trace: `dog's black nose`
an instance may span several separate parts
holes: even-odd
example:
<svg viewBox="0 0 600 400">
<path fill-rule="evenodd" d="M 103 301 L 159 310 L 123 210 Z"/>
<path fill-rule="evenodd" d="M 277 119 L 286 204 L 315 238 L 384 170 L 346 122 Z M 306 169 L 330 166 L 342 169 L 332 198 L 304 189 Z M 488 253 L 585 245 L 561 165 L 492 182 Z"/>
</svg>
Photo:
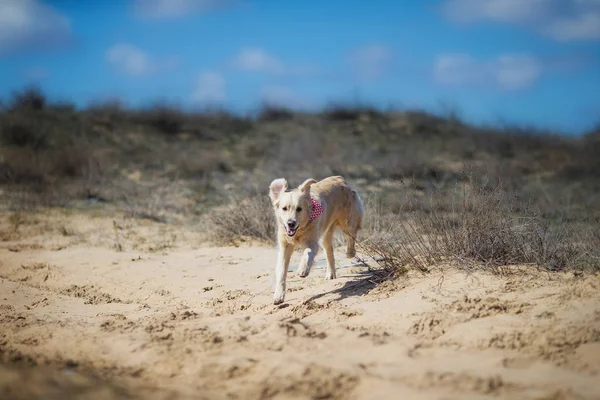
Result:
<svg viewBox="0 0 600 400">
<path fill-rule="evenodd" d="M 288 227 L 293 228 L 296 226 L 296 222 L 292 220 L 288 220 L 287 223 Z"/>
</svg>

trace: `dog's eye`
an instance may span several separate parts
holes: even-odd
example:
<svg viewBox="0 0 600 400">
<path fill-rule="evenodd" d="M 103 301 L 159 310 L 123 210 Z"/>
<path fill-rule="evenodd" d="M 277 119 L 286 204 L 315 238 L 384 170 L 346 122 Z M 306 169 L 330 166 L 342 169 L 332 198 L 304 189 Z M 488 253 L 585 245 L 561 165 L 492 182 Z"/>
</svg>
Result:
<svg viewBox="0 0 600 400">
<path fill-rule="evenodd" d="M 301 207 L 297 207 L 296 210 L 298 212 L 302 211 L 302 208 Z"/>
<path fill-rule="evenodd" d="M 284 211 L 287 211 L 288 207 L 286 206 L 282 207 L 283 212 Z"/>
</svg>

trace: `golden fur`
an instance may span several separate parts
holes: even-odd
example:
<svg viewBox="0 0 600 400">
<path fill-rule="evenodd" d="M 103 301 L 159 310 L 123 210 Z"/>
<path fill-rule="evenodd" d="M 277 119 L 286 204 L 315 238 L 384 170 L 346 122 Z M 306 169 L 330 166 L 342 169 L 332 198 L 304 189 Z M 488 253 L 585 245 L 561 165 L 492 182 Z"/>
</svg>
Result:
<svg viewBox="0 0 600 400">
<path fill-rule="evenodd" d="M 356 255 L 355 244 L 357 234 L 361 227 L 364 210 L 363 204 L 357 192 L 351 189 L 341 176 L 331 176 L 318 182 L 312 178 L 306 180 L 297 188 L 287 192 L 288 182 L 283 178 L 276 179 L 271 182 L 269 189 L 269 195 L 274 208 L 278 229 L 277 235 L 278 249 L 278 256 L 275 273 L 274 305 L 284 302 L 286 287 L 286 278 L 291 256 L 296 247 L 300 246 L 304 248 L 303 254 L 297 271 L 298 276 L 306 277 L 309 273 L 320 245 L 325 250 L 327 259 L 326 279 L 336 279 L 335 262 L 333 251 L 333 238 L 336 229 L 341 229 L 345 234 L 347 241 L 346 257 L 351 258 Z M 322 205 L 323 213 L 317 218 L 309 222 L 310 215 L 312 208 L 311 197 Z"/>
</svg>

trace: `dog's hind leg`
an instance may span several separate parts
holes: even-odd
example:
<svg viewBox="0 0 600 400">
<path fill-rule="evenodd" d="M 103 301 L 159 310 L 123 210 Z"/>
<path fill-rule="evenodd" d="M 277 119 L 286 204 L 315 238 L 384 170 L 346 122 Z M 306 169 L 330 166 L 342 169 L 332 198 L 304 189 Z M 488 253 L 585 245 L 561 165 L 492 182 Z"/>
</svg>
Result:
<svg viewBox="0 0 600 400">
<path fill-rule="evenodd" d="M 355 242 L 356 244 L 356 233 L 351 232 L 346 234 L 347 247 L 346 252 L 346 256 L 347 258 L 351 258 L 355 257 L 356 253 Z"/>
<path fill-rule="evenodd" d="M 302 278 L 304 278 L 308 276 L 316 255 L 319 247 L 317 242 L 309 242 L 306 249 L 304 251 L 297 270 L 297 275 Z"/>
<path fill-rule="evenodd" d="M 351 258 L 355 257 L 356 253 L 355 245 L 359 228 L 361 223 L 355 218 L 350 218 L 342 227 L 346 240 L 347 247 L 346 250 L 346 257 Z"/>
<path fill-rule="evenodd" d="M 282 304 L 285 298 L 286 286 L 286 278 L 290 260 L 293 253 L 294 247 L 293 245 L 284 242 L 280 242 L 279 247 L 278 257 L 277 264 L 275 270 L 275 278 L 274 301 L 274 305 Z"/>
<path fill-rule="evenodd" d="M 325 234 L 322 241 L 322 245 L 326 253 L 327 260 L 327 264 L 325 278 L 329 280 L 330 279 L 336 279 L 336 271 L 334 253 L 333 247 L 334 229 L 332 226 Z"/>
<path fill-rule="evenodd" d="M 345 225 L 343 228 L 346 238 L 347 243 L 347 247 L 346 254 L 347 258 L 352 258 L 356 256 L 356 250 L 355 246 L 358 232 L 361 228 L 362 224 L 362 220 L 364 213 L 364 209 L 362 201 L 356 192 L 353 191 L 354 201 L 354 206 L 352 207 Z"/>
</svg>

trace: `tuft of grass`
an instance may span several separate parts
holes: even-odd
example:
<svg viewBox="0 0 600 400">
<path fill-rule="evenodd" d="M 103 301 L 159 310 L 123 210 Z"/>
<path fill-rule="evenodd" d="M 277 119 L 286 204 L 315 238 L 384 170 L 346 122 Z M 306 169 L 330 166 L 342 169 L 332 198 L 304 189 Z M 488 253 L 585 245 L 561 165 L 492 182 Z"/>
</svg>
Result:
<svg viewBox="0 0 600 400">
<path fill-rule="evenodd" d="M 229 245 L 243 240 L 253 239 L 273 244 L 275 241 L 276 226 L 272 206 L 267 196 L 256 191 L 247 197 L 242 197 L 238 195 L 232 195 L 228 204 L 221 208 L 211 210 L 208 214 L 208 228 L 207 226 L 208 239 L 217 244 L 222 245 Z"/>
<path fill-rule="evenodd" d="M 18 233 L 20 226 L 21 226 L 25 224 L 25 218 L 22 212 L 20 211 L 15 211 L 10 215 L 9 219 L 8 219 L 13 231 Z"/>
<path fill-rule="evenodd" d="M 58 228 L 58 232 L 63 236 L 68 237 L 74 236 L 78 233 L 73 228 L 65 224 L 61 224 Z"/>
<path fill-rule="evenodd" d="M 117 222 L 113 220 L 114 243 L 113 246 L 114 250 L 118 252 L 123 252 L 125 249 L 121 239 L 121 235 L 119 231 L 123 228 L 117 224 Z"/>
<path fill-rule="evenodd" d="M 177 238 L 177 234 L 173 233 L 168 234 L 168 232 L 163 227 L 160 231 L 160 237 L 158 241 L 152 245 L 148 247 L 148 251 L 153 252 L 157 252 L 162 251 L 176 247 Z"/>
</svg>

